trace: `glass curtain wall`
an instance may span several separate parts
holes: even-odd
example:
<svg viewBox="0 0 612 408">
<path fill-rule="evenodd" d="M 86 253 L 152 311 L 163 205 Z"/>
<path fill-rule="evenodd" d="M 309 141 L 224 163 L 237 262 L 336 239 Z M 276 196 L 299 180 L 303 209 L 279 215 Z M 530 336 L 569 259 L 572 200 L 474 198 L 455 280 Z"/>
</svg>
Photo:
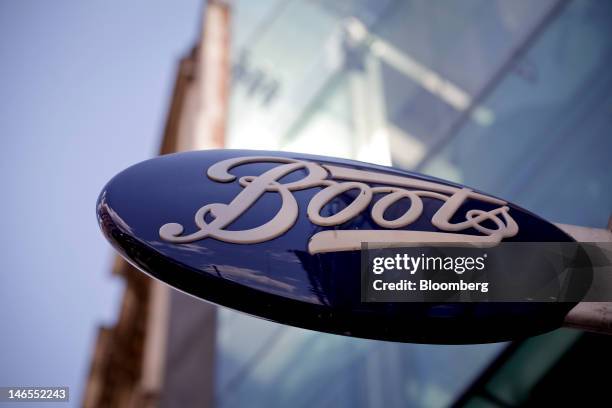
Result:
<svg viewBox="0 0 612 408">
<path fill-rule="evenodd" d="M 471 0 L 463 2 L 382 0 L 310 0 L 236 0 L 232 7 L 232 80 L 228 146 L 233 148 L 283 150 L 350 158 L 411 169 L 458 182 L 507 198 L 552 221 L 604 227 L 612 209 L 611 156 L 612 149 L 612 73 L 608 63 L 612 53 L 612 3 L 590 0 L 491 1 Z M 364 340 L 313 332 L 272 323 L 220 308 L 216 390 L 218 407 L 263 406 L 267 407 L 346 406 L 354 407 L 445 406 L 452 402 L 502 349 L 504 344 L 457 346 L 414 345 Z"/>
</svg>

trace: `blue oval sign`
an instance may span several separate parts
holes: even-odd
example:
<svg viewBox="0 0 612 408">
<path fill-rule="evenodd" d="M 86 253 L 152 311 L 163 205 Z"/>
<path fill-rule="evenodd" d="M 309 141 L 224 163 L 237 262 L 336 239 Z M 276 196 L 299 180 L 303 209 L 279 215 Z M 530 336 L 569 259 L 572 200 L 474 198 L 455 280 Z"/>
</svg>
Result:
<svg viewBox="0 0 612 408">
<path fill-rule="evenodd" d="M 122 255 L 141 270 L 181 290 L 206 300 L 264 318 L 304 328 L 353 336 L 398 341 L 437 343 L 466 343 L 500 341 L 547 331 L 559 326 L 572 304 L 518 303 L 441 303 L 363 302 L 361 290 L 361 243 L 471 242 L 484 246 L 505 242 L 569 242 L 571 238 L 552 224 L 504 200 L 455 184 L 396 169 L 353 161 L 293 153 L 233 150 L 210 150 L 167 155 L 134 165 L 113 178 L 103 189 L 97 203 L 98 220 L 107 238 Z"/>
</svg>

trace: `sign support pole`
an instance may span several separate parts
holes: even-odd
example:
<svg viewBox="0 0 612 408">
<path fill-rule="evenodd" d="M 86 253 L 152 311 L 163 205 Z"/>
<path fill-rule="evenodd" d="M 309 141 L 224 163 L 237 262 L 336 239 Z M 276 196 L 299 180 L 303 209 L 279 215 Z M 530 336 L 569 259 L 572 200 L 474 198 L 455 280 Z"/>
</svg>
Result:
<svg viewBox="0 0 612 408">
<path fill-rule="evenodd" d="M 564 322 L 564 327 L 570 327 L 596 333 L 612 335 L 612 302 L 579 302 L 567 315 Z M 558 227 L 570 235 L 579 242 L 612 242 L 612 218 L 611 216 L 608 225 L 608 229 L 600 229 L 561 224 L 557 224 Z"/>
</svg>

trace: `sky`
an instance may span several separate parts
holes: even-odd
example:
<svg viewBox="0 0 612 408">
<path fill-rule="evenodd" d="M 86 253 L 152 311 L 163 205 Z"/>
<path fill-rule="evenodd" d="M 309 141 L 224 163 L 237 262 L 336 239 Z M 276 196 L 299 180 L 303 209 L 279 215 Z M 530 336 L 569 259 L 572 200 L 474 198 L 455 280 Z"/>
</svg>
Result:
<svg viewBox="0 0 612 408">
<path fill-rule="evenodd" d="M 123 290 L 122 280 L 110 274 L 114 253 L 99 230 L 95 215 L 95 201 L 104 184 L 125 167 L 154 156 L 158 149 L 178 61 L 193 45 L 199 26 L 203 0 L 161 1 L 157 0 L 19 1 L 0 0 L 0 253 L 0 386 L 70 386 L 71 406 L 80 402 L 98 329 L 101 325 L 113 325 Z"/>
</svg>

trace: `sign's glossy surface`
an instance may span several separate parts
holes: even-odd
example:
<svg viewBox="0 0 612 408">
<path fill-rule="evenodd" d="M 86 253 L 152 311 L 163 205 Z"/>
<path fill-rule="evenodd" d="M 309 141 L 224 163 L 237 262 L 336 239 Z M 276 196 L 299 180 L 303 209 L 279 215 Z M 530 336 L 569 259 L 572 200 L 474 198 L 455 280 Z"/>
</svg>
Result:
<svg viewBox="0 0 612 408">
<path fill-rule="evenodd" d="M 98 219 L 107 239 L 132 263 L 145 272 L 185 292 L 219 304 L 278 322 L 311 329 L 360 337 L 399 341 L 442 343 L 464 343 L 501 341 L 546 331 L 558 327 L 572 304 L 508 303 L 362 303 L 360 299 L 360 242 L 474 242 L 493 245 L 501 241 L 520 242 L 564 242 L 572 239 L 553 225 L 512 204 L 465 187 L 391 168 L 352 161 L 292 153 L 230 150 L 211 150 L 163 156 L 132 166 L 115 177 L 103 189 L 97 204 Z"/>
</svg>

